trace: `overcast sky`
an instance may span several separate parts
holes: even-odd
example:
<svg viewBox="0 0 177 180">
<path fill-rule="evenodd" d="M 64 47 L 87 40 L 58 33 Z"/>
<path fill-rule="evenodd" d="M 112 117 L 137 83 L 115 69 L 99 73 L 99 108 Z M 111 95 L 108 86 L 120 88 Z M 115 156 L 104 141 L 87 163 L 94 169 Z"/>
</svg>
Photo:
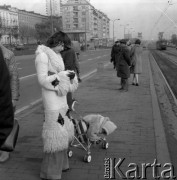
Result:
<svg viewBox="0 0 177 180">
<path fill-rule="evenodd" d="M 177 0 L 96 0 L 90 0 L 90 2 L 95 8 L 100 10 L 106 14 L 112 20 L 110 23 L 110 31 L 111 38 L 113 33 L 113 20 L 120 19 L 120 21 L 114 21 L 114 28 L 115 26 L 114 33 L 116 38 L 123 38 L 124 30 L 124 26 L 119 25 L 125 25 L 130 24 L 125 29 L 125 33 L 132 32 L 134 37 L 136 36 L 138 32 L 142 32 L 143 38 L 146 39 L 157 39 L 157 35 L 160 31 L 164 32 L 164 37 L 169 38 L 171 34 L 176 33 L 177 35 Z M 0 0 L 0 4 L 2 5 L 4 4 L 11 5 L 20 9 L 31 10 L 38 13 L 45 14 L 45 0 L 31 0 L 27 2 L 23 0 Z M 168 1 L 170 2 L 170 6 L 168 2 Z"/>
</svg>

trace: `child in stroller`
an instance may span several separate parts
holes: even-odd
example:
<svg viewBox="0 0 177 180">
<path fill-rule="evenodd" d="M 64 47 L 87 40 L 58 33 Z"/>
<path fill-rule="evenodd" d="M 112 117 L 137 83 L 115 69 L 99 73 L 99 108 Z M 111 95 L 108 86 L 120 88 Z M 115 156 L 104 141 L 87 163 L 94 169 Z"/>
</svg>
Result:
<svg viewBox="0 0 177 180">
<path fill-rule="evenodd" d="M 90 114 L 83 117 L 78 118 L 80 119 L 74 118 L 71 117 L 71 118 L 75 127 L 75 135 L 73 140 L 70 145 L 76 147 L 82 147 L 87 153 L 84 157 L 84 161 L 87 162 L 91 162 L 91 153 L 90 148 L 92 144 L 100 144 L 102 141 L 102 147 L 103 149 L 107 149 L 109 145 L 110 144 L 106 141 L 105 136 L 110 134 L 115 131 L 115 129 L 118 127 L 107 117 L 105 117 L 99 114 Z M 72 156 L 72 152 L 70 149 L 68 152 L 68 156 L 70 157 Z"/>
<path fill-rule="evenodd" d="M 87 135 L 91 142 L 97 142 L 101 140 L 102 138 L 101 139 L 100 135 L 108 135 L 112 133 L 117 127 L 112 121 L 110 121 L 109 117 L 103 117 L 102 115 L 98 114 L 91 114 L 84 116 L 83 119 L 88 125 Z"/>
</svg>

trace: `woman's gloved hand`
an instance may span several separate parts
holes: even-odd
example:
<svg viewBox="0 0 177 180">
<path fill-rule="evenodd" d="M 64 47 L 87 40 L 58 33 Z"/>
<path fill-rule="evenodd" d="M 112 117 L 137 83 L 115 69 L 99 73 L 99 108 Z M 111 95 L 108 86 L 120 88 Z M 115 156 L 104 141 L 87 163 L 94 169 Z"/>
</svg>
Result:
<svg viewBox="0 0 177 180">
<path fill-rule="evenodd" d="M 55 80 L 50 83 L 55 87 L 59 84 L 59 80 L 56 78 Z"/>
<path fill-rule="evenodd" d="M 75 72 L 73 71 L 68 71 L 68 72 L 67 76 L 71 79 L 70 80 L 74 79 L 75 75 Z"/>
</svg>

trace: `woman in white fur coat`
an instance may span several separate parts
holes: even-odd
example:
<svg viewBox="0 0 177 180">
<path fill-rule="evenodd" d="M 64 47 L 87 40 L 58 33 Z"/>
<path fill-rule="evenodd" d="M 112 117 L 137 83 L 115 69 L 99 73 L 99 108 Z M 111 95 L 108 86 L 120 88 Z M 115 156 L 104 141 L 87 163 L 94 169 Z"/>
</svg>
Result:
<svg viewBox="0 0 177 180">
<path fill-rule="evenodd" d="M 68 161 L 67 150 L 69 142 L 74 136 L 74 130 L 73 123 L 67 118 L 66 114 L 68 107 L 66 99 L 66 95 L 68 92 L 72 92 L 77 89 L 78 85 L 77 77 L 72 75 L 71 71 L 64 71 L 64 65 L 63 60 L 60 53 L 63 49 L 64 45 L 64 39 L 67 35 L 60 31 L 50 37 L 45 45 L 39 45 L 36 51 L 36 56 L 35 63 L 37 74 L 38 80 L 42 90 L 42 96 L 45 114 L 45 120 L 43 124 L 42 135 L 43 140 L 44 152 L 40 175 L 41 179 L 56 180 L 61 179 L 62 171 L 69 169 L 69 165 Z"/>
</svg>

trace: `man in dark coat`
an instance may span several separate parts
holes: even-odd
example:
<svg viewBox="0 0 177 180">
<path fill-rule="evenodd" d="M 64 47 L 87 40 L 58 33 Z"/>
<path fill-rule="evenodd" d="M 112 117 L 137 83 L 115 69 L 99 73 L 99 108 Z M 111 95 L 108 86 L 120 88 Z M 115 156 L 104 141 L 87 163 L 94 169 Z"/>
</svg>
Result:
<svg viewBox="0 0 177 180">
<path fill-rule="evenodd" d="M 115 61 L 117 73 L 117 76 L 121 78 L 121 88 L 118 90 L 122 90 L 120 91 L 124 92 L 128 91 L 128 79 L 130 76 L 130 68 L 129 68 L 131 64 L 130 53 L 130 52 L 126 45 L 126 39 L 125 41 L 124 39 L 120 41 L 120 45 L 116 48 L 114 49 L 115 55 Z"/>
<path fill-rule="evenodd" d="M 120 44 L 120 41 L 118 40 L 116 41 L 115 42 L 115 43 L 112 47 L 111 54 L 111 58 L 110 62 L 113 63 L 113 68 L 115 69 L 116 68 L 115 61 L 115 53 L 114 49 L 117 49 Z"/>
<path fill-rule="evenodd" d="M 6 64 L 3 55 L 1 47 L 0 50 L 0 148 L 10 133 L 13 127 L 14 119 L 14 115 L 13 108 L 11 91 L 10 82 L 10 78 L 9 71 Z M 3 159 L 2 158 L 0 162 L 4 162 L 7 158 L 8 160 L 8 156 Z"/>
</svg>

